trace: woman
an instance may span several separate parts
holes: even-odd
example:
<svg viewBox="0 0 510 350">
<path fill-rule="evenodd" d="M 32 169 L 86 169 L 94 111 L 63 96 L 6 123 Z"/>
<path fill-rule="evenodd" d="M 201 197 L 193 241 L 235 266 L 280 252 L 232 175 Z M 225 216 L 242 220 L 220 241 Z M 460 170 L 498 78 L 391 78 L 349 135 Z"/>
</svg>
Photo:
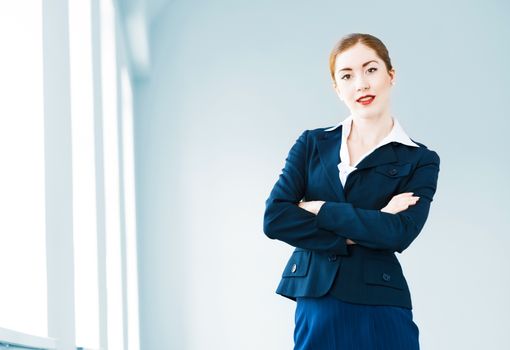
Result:
<svg viewBox="0 0 510 350">
<path fill-rule="evenodd" d="M 394 252 L 401 253 L 412 243 L 424 226 L 437 185 L 440 160 L 437 153 L 410 139 L 391 112 L 390 94 L 395 81 L 395 72 L 384 44 L 377 38 L 369 34 L 353 33 L 341 39 L 330 54 L 330 71 L 335 91 L 352 113 L 336 126 L 304 131 L 290 150 L 283 169 L 267 200 L 264 218 L 264 232 L 269 238 L 281 240 L 296 247 L 285 268 L 276 292 L 297 302 L 296 307 L 294 337 L 295 349 L 365 349 L 412 350 L 419 349 L 419 330 L 413 319 L 410 292 L 400 264 Z"/>
</svg>

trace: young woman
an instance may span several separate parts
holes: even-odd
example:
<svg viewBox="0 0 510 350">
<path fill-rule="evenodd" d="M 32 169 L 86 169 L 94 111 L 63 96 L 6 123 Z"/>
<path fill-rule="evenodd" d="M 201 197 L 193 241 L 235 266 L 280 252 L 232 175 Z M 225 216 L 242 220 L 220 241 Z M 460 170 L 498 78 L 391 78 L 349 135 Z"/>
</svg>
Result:
<svg viewBox="0 0 510 350">
<path fill-rule="evenodd" d="M 415 239 L 425 224 L 436 189 L 440 162 L 439 155 L 421 143 L 411 140 L 392 113 L 390 105 L 390 94 L 395 81 L 395 73 L 386 47 L 379 39 L 369 34 L 354 33 L 341 38 L 330 54 L 330 71 L 335 91 L 352 113 L 336 126 L 304 131 L 290 150 L 283 169 L 266 202 L 264 217 L 264 232 L 270 239 L 278 239 L 296 247 L 284 269 L 277 293 L 296 301 L 294 340 L 296 350 L 359 349 L 419 350 L 419 329 L 413 321 L 410 292 L 396 253 L 402 253 Z"/>
</svg>

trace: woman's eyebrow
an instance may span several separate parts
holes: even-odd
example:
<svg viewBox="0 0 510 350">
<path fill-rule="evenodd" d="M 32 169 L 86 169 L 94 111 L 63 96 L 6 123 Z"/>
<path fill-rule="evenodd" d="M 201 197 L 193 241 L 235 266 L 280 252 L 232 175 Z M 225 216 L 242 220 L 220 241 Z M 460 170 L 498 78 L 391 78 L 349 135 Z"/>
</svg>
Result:
<svg viewBox="0 0 510 350">
<path fill-rule="evenodd" d="M 364 67 L 370 63 L 373 62 L 378 63 L 377 61 L 373 60 L 369 61 L 368 61 L 363 64 L 362 67 Z M 346 70 L 352 70 L 352 69 L 347 67 L 345 68 L 340 69 L 336 72 L 338 72 Z"/>
</svg>

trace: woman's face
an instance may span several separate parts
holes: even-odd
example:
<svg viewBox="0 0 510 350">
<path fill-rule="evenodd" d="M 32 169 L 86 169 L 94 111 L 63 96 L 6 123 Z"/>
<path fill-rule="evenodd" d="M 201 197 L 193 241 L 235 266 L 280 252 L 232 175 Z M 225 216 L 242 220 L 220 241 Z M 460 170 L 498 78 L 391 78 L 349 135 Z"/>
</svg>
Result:
<svg viewBox="0 0 510 350">
<path fill-rule="evenodd" d="M 374 50 L 361 43 L 359 43 L 338 55 L 335 62 L 335 89 L 339 97 L 348 107 L 353 114 L 363 117 L 371 117 L 377 115 L 382 115 L 389 112 L 390 104 L 390 94 L 395 75 L 394 69 L 387 71 L 385 63 L 380 59 Z M 366 95 L 376 96 L 367 101 L 357 99 Z"/>
</svg>

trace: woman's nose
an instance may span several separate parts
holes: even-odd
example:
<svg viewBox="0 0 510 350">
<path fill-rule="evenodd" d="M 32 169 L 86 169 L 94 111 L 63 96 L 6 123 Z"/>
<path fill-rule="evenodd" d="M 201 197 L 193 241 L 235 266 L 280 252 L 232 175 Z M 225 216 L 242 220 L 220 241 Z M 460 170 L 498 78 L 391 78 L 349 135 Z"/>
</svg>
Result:
<svg viewBox="0 0 510 350">
<path fill-rule="evenodd" d="M 367 81 L 363 78 L 358 78 L 357 82 L 356 83 L 356 87 L 357 91 L 361 91 L 365 90 L 369 88 L 369 85 Z"/>
</svg>

